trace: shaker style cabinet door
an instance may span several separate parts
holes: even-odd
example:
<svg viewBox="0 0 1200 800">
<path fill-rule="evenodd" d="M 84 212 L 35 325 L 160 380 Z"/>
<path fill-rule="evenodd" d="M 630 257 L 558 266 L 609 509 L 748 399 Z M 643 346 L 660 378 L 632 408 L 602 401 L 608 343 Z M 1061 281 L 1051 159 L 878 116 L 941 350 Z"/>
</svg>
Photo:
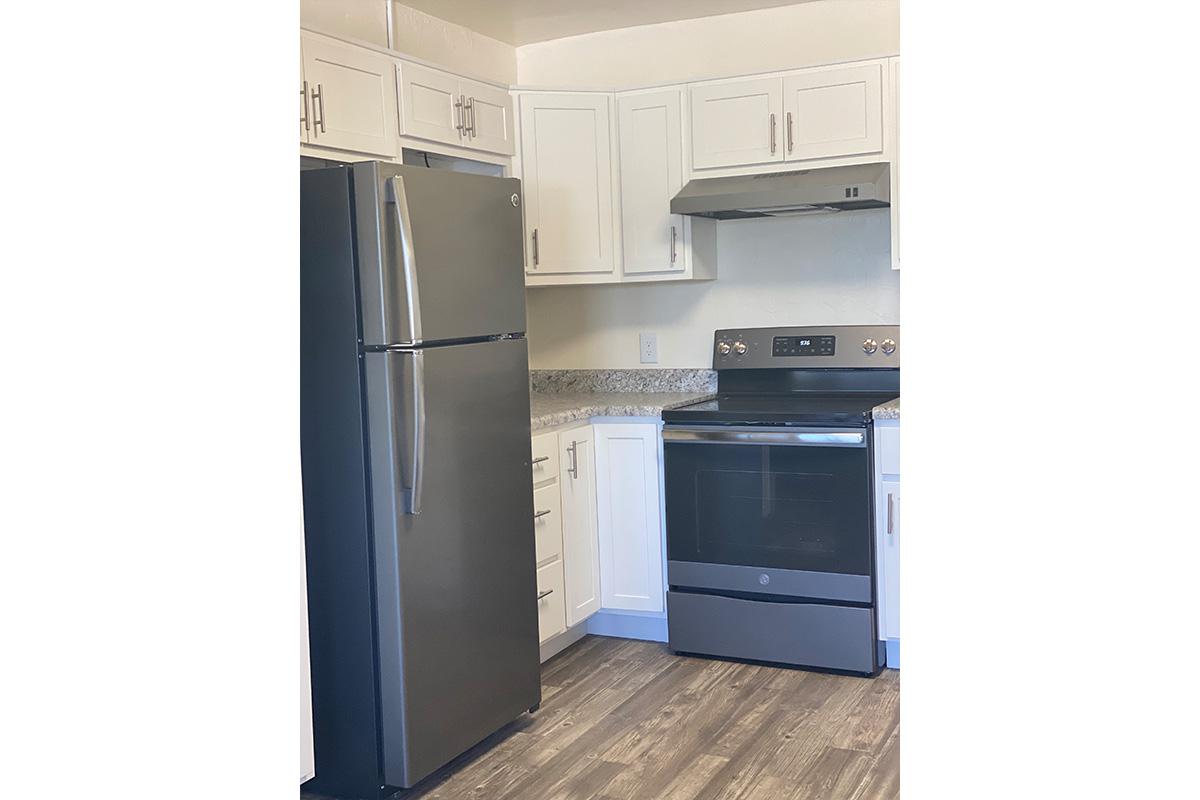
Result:
<svg viewBox="0 0 1200 800">
<path fill-rule="evenodd" d="M 400 134 L 455 145 L 463 143 L 460 82 L 457 76 L 403 61 L 396 68 L 400 99 Z"/>
<path fill-rule="evenodd" d="M 613 209 L 613 181 L 611 156 L 609 95 L 589 94 L 528 94 L 520 96 L 521 142 L 526 234 L 526 270 L 530 275 L 569 274 L 610 274 L 615 271 Z"/>
<path fill-rule="evenodd" d="M 784 160 L 782 82 L 780 77 L 730 81 L 692 86 L 690 90 L 690 103 L 693 168 L 698 169 L 776 162 Z"/>
<path fill-rule="evenodd" d="M 861 155 L 883 152 L 882 100 L 883 75 L 880 63 L 861 66 L 806 70 L 783 78 L 784 106 L 783 143 L 788 161 Z"/>
<path fill-rule="evenodd" d="M 563 537 L 563 559 L 567 626 L 573 626 L 597 611 L 601 605 L 596 506 L 596 484 L 593 429 L 589 426 L 559 433 L 559 452 Z"/>
<path fill-rule="evenodd" d="M 617 101 L 618 127 L 619 135 L 623 272 L 627 274 L 682 272 L 686 266 L 685 228 L 683 216 L 669 214 L 669 203 L 682 187 L 683 161 L 681 126 L 681 94 L 677 89 L 660 92 L 620 96 Z"/>
<path fill-rule="evenodd" d="M 394 61 L 377 53 L 302 32 L 301 45 L 304 78 L 307 82 L 310 94 L 309 110 L 312 117 L 309 139 L 310 144 L 385 156 L 396 156 L 399 152 Z"/>
<path fill-rule="evenodd" d="M 511 155 L 515 152 L 514 137 L 513 104 L 512 97 L 506 90 L 490 85 L 464 79 L 460 83 L 460 93 L 466 97 L 467 105 L 464 111 L 467 128 L 464 135 L 463 146 L 504 155 Z"/>
<path fill-rule="evenodd" d="M 593 425 L 595 434 L 597 503 L 602 601 L 603 608 L 655 612 L 663 611 L 664 595 L 662 550 L 663 544 L 659 473 L 659 442 L 658 425 L 651 423 L 623 424 L 604 424 Z"/>
</svg>

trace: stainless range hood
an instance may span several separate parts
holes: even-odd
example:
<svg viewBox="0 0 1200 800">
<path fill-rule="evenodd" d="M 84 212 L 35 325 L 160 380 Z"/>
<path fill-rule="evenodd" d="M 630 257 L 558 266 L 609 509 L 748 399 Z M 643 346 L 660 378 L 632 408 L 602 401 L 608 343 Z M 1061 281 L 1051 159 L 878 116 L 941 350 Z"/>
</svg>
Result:
<svg viewBox="0 0 1200 800">
<path fill-rule="evenodd" d="M 689 181 L 670 203 L 670 213 L 704 217 L 721 220 L 773 216 L 793 216 L 840 211 L 888 207 L 890 202 L 889 164 L 885 162 L 754 175 L 696 179 Z"/>
</svg>

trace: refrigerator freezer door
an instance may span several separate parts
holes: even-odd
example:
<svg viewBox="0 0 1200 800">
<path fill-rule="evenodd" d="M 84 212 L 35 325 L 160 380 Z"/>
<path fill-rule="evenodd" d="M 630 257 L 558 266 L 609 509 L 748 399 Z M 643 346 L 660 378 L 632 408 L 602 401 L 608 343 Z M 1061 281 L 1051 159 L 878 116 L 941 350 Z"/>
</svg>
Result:
<svg viewBox="0 0 1200 800">
<path fill-rule="evenodd" d="M 402 351 L 365 353 L 371 458 L 379 654 L 380 718 L 384 780 L 389 785 L 408 787 L 540 702 L 540 684 L 530 440 L 527 342 L 513 339 Z"/>
<path fill-rule="evenodd" d="M 518 180 L 367 161 L 353 166 L 364 345 L 405 345 L 472 338 L 525 331 L 525 313 L 520 184 Z"/>
</svg>

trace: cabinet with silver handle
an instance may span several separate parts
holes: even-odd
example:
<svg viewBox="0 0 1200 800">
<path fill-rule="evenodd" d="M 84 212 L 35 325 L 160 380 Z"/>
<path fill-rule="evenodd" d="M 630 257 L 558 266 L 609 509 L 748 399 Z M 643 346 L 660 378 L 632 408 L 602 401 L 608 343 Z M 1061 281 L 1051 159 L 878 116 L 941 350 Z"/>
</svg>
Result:
<svg viewBox="0 0 1200 800">
<path fill-rule="evenodd" d="M 466 79 L 448 72 L 401 60 L 396 64 L 397 88 L 399 99 L 400 135 L 510 156 L 515 150 L 512 100 L 506 89 Z"/>
<path fill-rule="evenodd" d="M 388 56 L 309 31 L 301 31 L 301 141 L 309 144 L 378 156 L 393 157 L 399 154 L 394 61 Z"/>
<path fill-rule="evenodd" d="M 900 554 L 901 538 L 900 431 L 899 422 L 895 420 L 876 420 L 875 425 L 875 488 L 876 510 L 875 516 L 877 561 L 876 565 L 879 626 L 878 638 L 886 643 L 888 667 L 899 666 L 900 616 Z"/>
</svg>

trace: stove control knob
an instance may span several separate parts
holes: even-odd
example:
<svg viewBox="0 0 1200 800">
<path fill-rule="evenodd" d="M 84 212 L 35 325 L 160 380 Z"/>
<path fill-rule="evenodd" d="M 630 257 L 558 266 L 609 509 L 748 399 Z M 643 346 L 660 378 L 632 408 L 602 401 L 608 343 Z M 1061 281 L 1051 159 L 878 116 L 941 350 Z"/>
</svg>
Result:
<svg viewBox="0 0 1200 800">
<path fill-rule="evenodd" d="M 869 355 L 874 353 L 877 348 L 877 344 L 875 340 L 868 338 L 862 344 L 863 352 Z"/>
<path fill-rule="evenodd" d="M 731 352 L 732 348 L 729 342 L 725 341 L 720 341 L 717 345 L 717 350 L 720 355 L 727 355 Z"/>
<path fill-rule="evenodd" d="M 890 355 L 896 351 L 896 342 L 888 337 L 881 344 L 881 349 L 885 355 Z"/>
<path fill-rule="evenodd" d="M 738 341 L 733 344 L 733 348 L 737 355 L 744 355 L 747 351 L 747 346 L 744 342 Z"/>
</svg>

